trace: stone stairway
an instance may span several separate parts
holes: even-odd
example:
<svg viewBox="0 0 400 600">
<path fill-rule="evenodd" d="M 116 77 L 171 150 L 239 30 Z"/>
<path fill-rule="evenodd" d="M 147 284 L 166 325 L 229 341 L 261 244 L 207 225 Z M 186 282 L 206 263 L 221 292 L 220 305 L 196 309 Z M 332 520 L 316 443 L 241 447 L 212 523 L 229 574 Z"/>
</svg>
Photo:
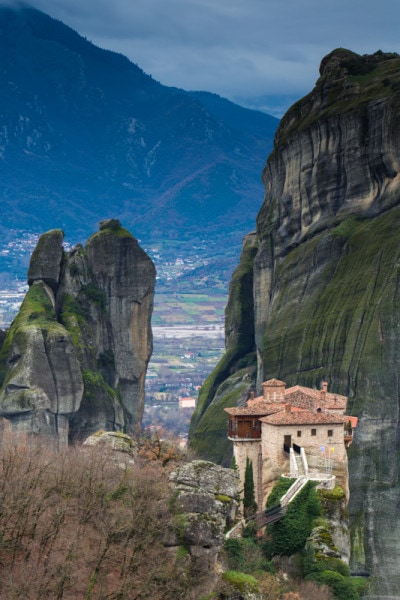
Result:
<svg viewBox="0 0 400 600">
<path fill-rule="evenodd" d="M 298 478 L 292 485 L 283 497 L 282 497 L 280 502 L 282 506 L 287 506 L 297 495 L 303 488 L 307 484 L 308 478 L 303 476 Z"/>
<path fill-rule="evenodd" d="M 298 478 L 292 485 L 286 493 L 281 499 L 280 503 L 263 511 L 257 513 L 253 516 L 247 519 L 244 519 L 239 522 L 229 531 L 225 535 L 225 539 L 236 537 L 240 537 L 241 533 L 247 522 L 251 520 L 256 523 L 257 528 L 261 528 L 268 524 L 270 524 L 279 520 L 283 517 L 286 512 L 288 504 L 293 500 L 306 484 L 308 480 L 307 477 L 303 476 Z"/>
<path fill-rule="evenodd" d="M 295 455 L 295 459 L 297 467 L 298 477 L 305 477 L 306 474 L 305 473 L 304 465 L 302 457 L 299 455 Z"/>
</svg>

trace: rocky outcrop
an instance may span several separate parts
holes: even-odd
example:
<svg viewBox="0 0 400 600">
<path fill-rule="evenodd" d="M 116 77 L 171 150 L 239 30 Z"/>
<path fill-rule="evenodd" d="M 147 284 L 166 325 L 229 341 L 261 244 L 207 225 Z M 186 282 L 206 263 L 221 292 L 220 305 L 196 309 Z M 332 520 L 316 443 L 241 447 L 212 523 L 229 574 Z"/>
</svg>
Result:
<svg viewBox="0 0 400 600">
<path fill-rule="evenodd" d="M 133 236 L 116 220 L 107 220 L 100 223 L 100 231 L 91 237 L 84 248 L 79 246 L 66 255 L 62 248 L 63 234 L 61 230 L 54 230 L 42 235 L 32 256 L 28 274 L 29 289 L 19 313 L 13 322 L 2 346 L 0 361 L 1 386 L 0 393 L 0 415 L 9 420 L 13 430 L 26 433 L 42 433 L 66 444 L 69 439 L 81 439 L 99 429 L 135 431 L 140 425 L 143 411 L 145 374 L 152 349 L 152 339 L 150 321 L 152 311 L 155 279 L 154 265 Z"/>
<path fill-rule="evenodd" d="M 252 325 L 257 357 L 254 384 L 259 394 L 262 381 L 273 377 L 316 388 L 325 380 L 340 393 L 349 396 L 348 414 L 359 416 L 359 425 L 349 452 L 350 510 L 352 536 L 351 569 L 373 574 L 375 597 L 394 596 L 400 588 L 400 578 L 394 557 L 400 556 L 400 527 L 396 511 L 400 477 L 398 462 L 400 415 L 398 397 L 398 381 L 400 337 L 399 307 L 400 283 L 397 273 L 400 256 L 398 233 L 400 220 L 400 56 L 379 52 L 370 56 L 361 56 L 340 48 L 323 59 L 319 78 L 313 91 L 293 106 L 283 118 L 276 134 L 275 146 L 264 171 L 265 199 L 257 219 L 257 253 L 252 264 L 246 265 L 254 283 L 246 304 L 253 306 L 254 318 Z M 196 431 L 207 428 L 216 392 L 212 390 L 203 398 L 200 418 L 192 431 L 192 445 L 196 449 Z M 227 398 L 231 390 L 228 379 L 218 376 L 218 367 L 211 377 L 218 381 L 220 394 Z"/>
<path fill-rule="evenodd" d="M 56 230 L 52 230 L 42 235 L 32 255 L 28 272 L 28 284 L 31 285 L 36 281 L 42 281 L 48 285 L 54 291 L 57 289 L 59 282 L 63 257 L 63 249 L 62 244 L 64 235 L 61 229 Z"/>
<path fill-rule="evenodd" d="M 113 432 L 100 430 L 90 436 L 83 442 L 83 446 L 91 446 L 89 447 L 97 446 L 104 450 L 105 448 L 110 450 L 114 453 L 128 454 L 133 463 L 134 459 L 137 455 L 138 451 L 138 443 L 129 436 L 121 432 Z"/>
<path fill-rule="evenodd" d="M 171 489 L 171 509 L 175 516 L 175 524 L 174 529 L 167 532 L 165 538 L 165 546 L 176 551 L 178 547 L 187 554 L 188 567 L 196 583 L 196 589 L 191 591 L 198 593 L 192 597 L 199 597 L 203 594 L 210 592 L 217 581 L 218 567 L 218 556 L 224 541 L 224 530 L 235 519 L 238 506 L 237 499 L 240 487 L 239 475 L 234 470 L 224 468 L 207 461 L 194 461 L 184 465 L 170 474 Z"/>
<path fill-rule="evenodd" d="M 119 431 L 106 431 L 100 430 L 86 438 L 82 445 L 85 449 L 93 448 L 100 453 L 102 457 L 107 457 L 107 461 L 115 464 L 125 470 L 132 467 L 135 463 L 137 458 L 139 448 L 137 442 L 129 436 Z"/>
</svg>

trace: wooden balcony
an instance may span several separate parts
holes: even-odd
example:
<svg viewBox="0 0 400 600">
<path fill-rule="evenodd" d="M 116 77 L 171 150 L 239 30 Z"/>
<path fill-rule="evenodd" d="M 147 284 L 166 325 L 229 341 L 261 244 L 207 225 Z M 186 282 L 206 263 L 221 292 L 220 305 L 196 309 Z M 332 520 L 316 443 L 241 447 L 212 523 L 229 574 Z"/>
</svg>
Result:
<svg viewBox="0 0 400 600">
<path fill-rule="evenodd" d="M 229 420 L 228 436 L 232 439 L 255 440 L 261 440 L 261 423 L 258 419 L 254 418 L 242 417 L 236 417 Z"/>
<path fill-rule="evenodd" d="M 228 433 L 228 437 L 231 439 L 243 439 L 256 440 L 260 440 L 261 438 L 261 431 L 255 431 L 253 430 L 239 433 L 239 432 L 229 429 Z"/>
</svg>

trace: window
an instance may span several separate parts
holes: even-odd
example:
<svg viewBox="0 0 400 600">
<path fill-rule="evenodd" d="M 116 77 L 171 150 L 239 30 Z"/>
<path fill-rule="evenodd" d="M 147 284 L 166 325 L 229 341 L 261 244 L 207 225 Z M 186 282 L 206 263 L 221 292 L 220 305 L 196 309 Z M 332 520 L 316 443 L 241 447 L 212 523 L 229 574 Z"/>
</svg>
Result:
<svg viewBox="0 0 400 600">
<path fill-rule="evenodd" d="M 301 437 L 301 431 L 297 431 L 297 437 Z"/>
<path fill-rule="evenodd" d="M 328 430 L 327 435 L 328 433 L 328 437 L 333 437 L 333 430 Z"/>
<path fill-rule="evenodd" d="M 316 436 L 316 434 L 317 430 L 315 429 L 311 429 L 311 434 L 312 436 Z"/>
</svg>

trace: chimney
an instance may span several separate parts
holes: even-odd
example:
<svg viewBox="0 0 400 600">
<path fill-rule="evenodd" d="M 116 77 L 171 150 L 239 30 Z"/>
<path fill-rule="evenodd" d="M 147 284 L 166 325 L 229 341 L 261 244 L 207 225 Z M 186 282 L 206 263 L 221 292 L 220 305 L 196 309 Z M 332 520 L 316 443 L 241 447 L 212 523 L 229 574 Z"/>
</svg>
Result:
<svg viewBox="0 0 400 600">
<path fill-rule="evenodd" d="M 287 413 L 291 413 L 291 406 L 288 402 L 288 404 L 285 404 L 285 412 Z"/>
<path fill-rule="evenodd" d="M 324 381 L 322 384 L 321 395 L 321 400 L 325 400 L 326 399 L 326 395 L 328 388 L 328 382 Z"/>
<path fill-rule="evenodd" d="M 249 397 L 247 401 L 247 405 L 255 404 L 254 403 L 254 395 L 255 397 L 254 391 L 251 391 Z"/>
</svg>

